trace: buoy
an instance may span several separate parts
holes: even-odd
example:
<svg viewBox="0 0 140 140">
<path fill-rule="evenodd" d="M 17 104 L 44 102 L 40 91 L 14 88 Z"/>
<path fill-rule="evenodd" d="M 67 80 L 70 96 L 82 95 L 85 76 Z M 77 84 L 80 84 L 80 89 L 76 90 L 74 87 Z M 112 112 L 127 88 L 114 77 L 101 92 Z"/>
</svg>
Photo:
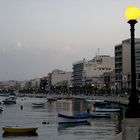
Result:
<svg viewBox="0 0 140 140">
<path fill-rule="evenodd" d="M 23 105 L 21 105 L 20 107 L 21 111 L 23 109 Z"/>
</svg>

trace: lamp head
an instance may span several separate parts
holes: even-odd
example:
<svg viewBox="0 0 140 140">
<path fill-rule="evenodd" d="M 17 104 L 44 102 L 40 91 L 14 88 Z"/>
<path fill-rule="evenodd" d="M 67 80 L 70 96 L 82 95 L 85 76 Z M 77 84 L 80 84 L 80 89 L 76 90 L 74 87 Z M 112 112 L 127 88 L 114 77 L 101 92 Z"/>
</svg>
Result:
<svg viewBox="0 0 140 140">
<path fill-rule="evenodd" d="M 132 6 L 134 7 L 131 7 L 127 8 L 126 12 L 125 13 L 126 18 L 129 20 L 138 20 L 136 19 L 140 18 L 140 10 L 136 7 Z"/>
</svg>

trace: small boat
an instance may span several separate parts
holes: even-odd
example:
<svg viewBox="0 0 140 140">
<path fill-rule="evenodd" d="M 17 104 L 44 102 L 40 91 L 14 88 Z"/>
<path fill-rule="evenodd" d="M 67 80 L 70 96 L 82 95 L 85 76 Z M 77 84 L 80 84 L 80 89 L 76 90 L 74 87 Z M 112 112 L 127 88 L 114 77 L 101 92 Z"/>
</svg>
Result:
<svg viewBox="0 0 140 140">
<path fill-rule="evenodd" d="M 111 118 L 111 115 L 107 113 L 93 113 L 92 116 L 93 120 L 95 118 Z"/>
<path fill-rule="evenodd" d="M 73 116 L 61 114 L 59 112 L 58 116 L 59 120 L 59 124 L 61 124 L 68 123 L 66 124 L 70 123 L 68 124 L 75 123 L 87 122 L 89 118 L 90 119 L 92 116 L 92 115 L 88 113 L 73 115 Z"/>
<path fill-rule="evenodd" d="M 109 104 L 109 103 L 103 100 L 91 99 L 87 99 L 86 102 L 91 103 L 95 106 L 98 107 L 102 106 L 100 107 L 105 106 L 108 104 Z"/>
<path fill-rule="evenodd" d="M 39 127 L 24 127 L 26 128 L 22 127 L 4 127 L 2 128 L 5 134 L 6 133 L 35 133 L 38 128 Z"/>
<path fill-rule="evenodd" d="M 122 110 L 119 108 L 95 108 L 95 112 L 118 112 Z"/>
<path fill-rule="evenodd" d="M 43 107 L 45 103 L 43 102 L 34 102 L 33 104 L 32 102 L 32 107 Z"/>
<path fill-rule="evenodd" d="M 16 104 L 16 98 L 14 96 L 10 96 L 1 102 L 3 102 L 3 104 Z"/>
</svg>

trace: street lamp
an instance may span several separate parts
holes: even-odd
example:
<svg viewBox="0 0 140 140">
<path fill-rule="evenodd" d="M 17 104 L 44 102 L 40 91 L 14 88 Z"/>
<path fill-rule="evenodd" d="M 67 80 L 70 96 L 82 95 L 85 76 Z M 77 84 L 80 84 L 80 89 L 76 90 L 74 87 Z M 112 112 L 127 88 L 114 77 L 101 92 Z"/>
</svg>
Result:
<svg viewBox="0 0 140 140">
<path fill-rule="evenodd" d="M 94 95 L 95 93 L 95 87 L 94 89 L 95 85 L 93 84 L 91 84 L 92 89 L 93 93 Z"/>
<path fill-rule="evenodd" d="M 139 98 L 136 91 L 136 72 L 135 55 L 135 28 L 134 29 L 136 22 L 137 24 L 137 19 L 140 18 L 140 10 L 138 8 L 134 7 L 129 7 L 126 11 L 126 13 L 125 13 L 127 20 L 128 18 L 128 22 L 130 25 L 131 41 L 131 50 L 130 48 L 131 52 L 131 94 L 130 92 L 128 107 L 126 111 L 126 118 L 140 118 L 140 109 Z"/>
</svg>

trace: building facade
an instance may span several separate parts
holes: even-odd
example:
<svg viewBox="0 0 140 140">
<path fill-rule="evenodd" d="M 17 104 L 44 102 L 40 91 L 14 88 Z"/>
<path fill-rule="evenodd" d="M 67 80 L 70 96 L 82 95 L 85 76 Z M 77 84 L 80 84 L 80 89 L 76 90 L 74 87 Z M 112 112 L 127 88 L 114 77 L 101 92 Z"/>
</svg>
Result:
<svg viewBox="0 0 140 140">
<path fill-rule="evenodd" d="M 63 83 L 67 83 L 67 86 L 71 85 L 71 72 L 68 72 L 56 69 L 57 70 L 52 71 L 51 76 L 51 85 L 54 86 L 59 86 L 63 84 Z"/>
<path fill-rule="evenodd" d="M 96 56 L 91 60 L 87 61 L 84 58 L 83 60 L 73 64 L 73 73 L 72 77 L 73 81 L 73 86 L 78 86 L 91 85 L 98 86 L 98 87 L 102 85 L 100 84 L 104 84 L 99 82 L 99 81 L 103 81 L 99 79 L 101 79 L 101 74 L 102 76 L 104 72 L 109 72 L 114 70 L 115 66 L 114 61 L 114 57 L 111 57 L 107 55 L 98 55 Z"/>
<path fill-rule="evenodd" d="M 116 83 L 116 88 L 121 90 L 122 89 L 130 89 L 131 87 L 131 40 L 129 39 L 125 39 L 127 40 L 123 40 L 121 44 L 115 46 L 115 67 Z M 140 39 L 136 38 L 138 39 L 135 39 L 135 48 L 136 64 L 136 78 L 137 88 L 139 88 L 140 84 Z"/>
<path fill-rule="evenodd" d="M 80 61 L 73 63 L 73 67 L 72 70 L 73 68 L 72 77 L 72 85 L 75 86 L 82 86 L 85 82 L 85 74 L 84 70 L 86 62 L 86 60 L 84 59 L 81 61 Z"/>
</svg>

